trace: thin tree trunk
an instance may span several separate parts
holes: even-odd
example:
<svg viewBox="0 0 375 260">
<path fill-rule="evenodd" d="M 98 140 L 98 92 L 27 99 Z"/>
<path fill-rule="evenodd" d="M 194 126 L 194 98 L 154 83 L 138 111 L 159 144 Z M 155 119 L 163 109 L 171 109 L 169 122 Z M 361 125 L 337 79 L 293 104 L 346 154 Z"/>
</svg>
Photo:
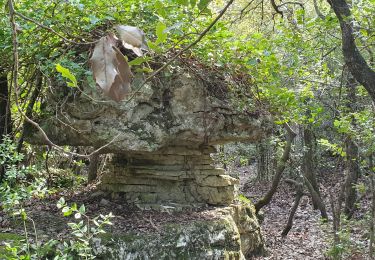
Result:
<svg viewBox="0 0 375 260">
<path fill-rule="evenodd" d="M 264 142 L 262 141 L 263 142 L 259 142 L 257 146 L 258 153 L 257 164 L 257 178 L 260 180 L 264 180 L 268 179 L 267 167 L 266 162 L 266 153 L 267 151 Z"/>
<path fill-rule="evenodd" d="M 261 208 L 262 208 L 270 202 L 273 196 L 276 191 L 287 163 L 289 159 L 293 140 L 296 136 L 296 134 L 290 127 L 286 122 L 283 127 L 285 128 L 287 133 L 286 136 L 286 143 L 285 145 L 283 154 L 281 159 L 276 170 L 275 176 L 274 176 L 270 190 L 267 192 L 265 196 L 258 201 L 255 205 L 256 213 L 258 213 Z"/>
<path fill-rule="evenodd" d="M 345 205 L 344 212 L 348 218 L 352 218 L 351 217 L 355 210 L 357 198 L 357 193 L 355 185 L 357 184 L 360 175 L 359 158 L 359 151 L 358 146 L 351 136 L 348 135 L 345 142 L 345 146 L 347 158 L 346 162 L 347 174 L 345 182 Z M 347 94 L 347 107 L 350 112 L 356 112 L 357 110 L 356 105 L 357 107 L 356 88 L 356 82 L 349 72 L 346 78 Z M 355 125 L 355 120 L 353 117 L 350 124 Z"/>
<path fill-rule="evenodd" d="M 319 209 L 321 213 L 321 217 L 326 220 L 328 220 L 328 217 L 324 202 L 323 201 L 319 195 L 313 187 L 309 180 L 305 177 L 304 176 L 304 181 L 308 189 L 311 196 L 312 196 L 312 200 L 316 202 L 317 208 L 318 209 Z"/>
<path fill-rule="evenodd" d="M 9 100 L 10 101 L 8 84 L 7 75 L 1 71 L 0 72 L 0 143 L 2 143 L 4 136 L 11 133 L 12 128 L 11 121 L 11 116 Z M 1 165 L 0 168 L 0 181 L 4 178 L 5 170 L 5 165 Z"/>
<path fill-rule="evenodd" d="M 287 224 L 283 230 L 281 234 L 283 238 L 284 237 L 287 236 L 293 225 L 293 219 L 299 205 L 301 199 L 303 195 L 303 184 L 301 183 L 296 183 L 295 187 L 296 189 L 296 195 L 294 203 L 291 209 Z"/>
<path fill-rule="evenodd" d="M 40 71 L 38 71 L 36 75 L 35 87 L 29 100 L 29 102 L 25 113 L 27 117 L 32 118 L 33 108 L 38 97 L 41 91 L 42 87 L 42 75 Z M 17 149 L 18 152 L 22 152 L 21 151 L 23 144 L 25 134 L 27 127 L 25 127 L 25 123 L 27 122 L 24 122 L 22 132 L 20 138 L 18 142 Z"/>
<path fill-rule="evenodd" d="M 374 238 L 375 216 L 375 178 L 373 170 L 372 171 L 373 165 L 372 160 L 372 156 L 370 156 L 370 165 L 371 173 L 370 171 L 371 177 L 370 175 L 371 185 L 372 203 L 371 211 L 370 224 L 370 232 L 369 255 L 370 259 L 373 259 L 374 245 Z"/>
<path fill-rule="evenodd" d="M 356 187 L 355 186 L 358 182 L 360 171 L 358 160 L 359 158 L 358 151 L 358 147 L 356 143 L 348 136 L 346 143 L 347 165 L 347 176 L 345 182 L 345 207 L 344 212 L 349 219 L 354 212 L 356 207 L 357 195 Z"/>
<path fill-rule="evenodd" d="M 303 174 L 309 181 L 312 187 L 315 191 L 320 198 L 320 195 L 319 188 L 314 169 L 314 159 L 313 138 L 313 134 L 311 130 L 307 127 L 305 127 L 303 132 L 304 148 L 303 159 L 303 163 L 302 168 Z M 319 207 L 318 208 L 319 201 L 317 201 L 316 197 L 312 197 L 312 200 L 314 209 L 318 209 Z"/>
<path fill-rule="evenodd" d="M 100 154 L 96 153 L 90 157 L 90 160 L 88 172 L 88 182 L 89 184 L 96 180 L 98 171 L 99 164 Z"/>
<path fill-rule="evenodd" d="M 1 75 L 1 70 L 0 73 L 0 135 L 1 139 L 0 143 L 2 140 L 4 135 L 10 134 L 12 129 L 11 120 L 10 104 L 9 103 L 10 101 L 8 84 L 7 77 L 5 74 Z"/>
<path fill-rule="evenodd" d="M 361 54 L 357 47 L 355 40 L 355 36 L 356 32 L 354 31 L 353 20 L 349 6 L 345 0 L 327 0 L 331 6 L 335 13 L 339 21 L 342 35 L 342 50 L 345 62 L 348 67 L 350 72 L 359 83 L 363 85 L 371 97 L 374 102 L 375 100 L 375 71 L 371 69 L 371 68 Z"/>
</svg>

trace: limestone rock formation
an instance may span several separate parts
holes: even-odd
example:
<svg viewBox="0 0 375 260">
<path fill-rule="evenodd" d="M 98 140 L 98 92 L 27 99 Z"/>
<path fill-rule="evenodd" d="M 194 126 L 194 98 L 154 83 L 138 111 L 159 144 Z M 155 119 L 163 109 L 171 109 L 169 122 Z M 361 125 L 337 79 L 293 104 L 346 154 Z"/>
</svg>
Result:
<svg viewBox="0 0 375 260">
<path fill-rule="evenodd" d="M 261 235 L 260 228 L 254 213 L 254 208 L 248 205 L 241 204 L 238 204 L 227 207 L 214 209 L 210 213 L 217 217 L 211 220 L 198 220 L 182 224 L 167 224 L 158 232 L 140 235 L 134 234 L 107 235 L 103 237 L 95 239 L 93 243 L 93 248 L 97 259 L 127 259 L 132 260 L 155 259 L 187 259 L 191 260 L 212 259 L 236 259 L 241 260 L 257 254 L 263 253 L 263 239 Z"/>
<path fill-rule="evenodd" d="M 215 219 L 172 224 L 164 227 L 162 233 L 137 236 L 122 234 L 118 237 L 111 233 L 108 239 L 96 240 L 94 248 L 99 259 L 244 259 L 244 255 L 256 253 L 263 248 L 263 242 L 258 223 L 252 206 L 232 204 L 235 198 L 235 186 L 239 180 L 226 175 L 224 169 L 217 169 L 213 164 L 210 154 L 215 152 L 215 145 L 238 141 L 258 141 L 270 130 L 269 118 L 261 113 L 248 113 L 234 109 L 229 102 L 228 86 L 224 76 L 204 77 L 177 66 L 174 70 L 166 72 L 138 90 L 136 85 L 143 80 L 136 77 L 133 88 L 134 92 L 128 99 L 118 103 L 104 99 L 97 91 L 84 88 L 83 92 L 68 90 L 62 86 L 56 87 L 45 103 L 39 123 L 53 142 L 60 145 L 89 146 L 96 148 L 103 146 L 102 153 L 113 153 L 112 159 L 106 164 L 107 173 L 102 176 L 100 189 L 111 192 L 118 198 L 131 202 L 143 208 L 167 207 L 171 209 L 182 209 L 209 204 L 219 206 L 214 209 Z M 43 143 L 40 133 L 30 130 L 29 141 L 35 143 Z"/>
<path fill-rule="evenodd" d="M 103 176 L 101 188 L 106 190 L 124 193 L 125 197 L 127 201 L 147 203 L 150 204 L 172 202 L 182 204 L 188 204 L 207 203 L 213 205 L 228 205 L 234 200 L 234 185 L 238 184 L 238 180 L 225 174 L 224 169 L 216 169 L 212 164 L 212 160 L 209 154 L 210 150 L 189 150 L 185 148 L 177 147 L 164 149 L 157 152 L 119 154 L 113 157 L 110 166 L 110 173 Z"/>
<path fill-rule="evenodd" d="M 126 199 L 133 202 L 152 203 L 177 203 L 184 204 L 205 203 L 215 205 L 229 205 L 234 199 L 234 186 L 238 180 L 224 174 L 224 170 L 214 168 L 209 154 L 215 152 L 214 145 L 236 141 L 255 141 L 261 139 L 269 129 L 269 119 L 263 115 L 252 115 L 233 109 L 229 103 L 228 87 L 224 77 L 211 79 L 207 79 L 179 68 L 158 77 L 121 103 L 106 100 L 94 92 L 79 92 L 63 97 L 64 87 L 58 88 L 48 101 L 40 123 L 50 138 L 57 144 L 79 146 L 106 147 L 101 151 L 115 154 L 109 165 L 109 173 L 102 178 L 102 190 L 124 193 Z M 29 139 L 34 143 L 41 139 L 39 133 L 35 132 Z M 139 78 L 135 80 L 135 85 L 143 80 Z"/>
</svg>

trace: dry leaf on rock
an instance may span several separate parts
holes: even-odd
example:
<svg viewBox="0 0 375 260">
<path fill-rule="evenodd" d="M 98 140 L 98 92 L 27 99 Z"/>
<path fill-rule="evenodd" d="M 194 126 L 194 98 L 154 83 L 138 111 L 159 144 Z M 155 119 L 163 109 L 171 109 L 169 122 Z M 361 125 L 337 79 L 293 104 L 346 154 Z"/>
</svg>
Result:
<svg viewBox="0 0 375 260">
<path fill-rule="evenodd" d="M 117 31 L 121 40 L 122 41 L 125 48 L 133 50 L 133 51 L 136 55 L 141 56 L 143 55 L 142 49 L 148 50 L 144 32 L 138 28 L 137 27 L 121 25 L 117 25 L 115 28 Z"/>
<path fill-rule="evenodd" d="M 125 58 L 117 48 L 116 43 L 118 39 L 112 34 L 101 38 L 97 44 L 96 44 L 90 61 L 94 79 L 97 85 L 102 89 L 104 93 L 112 99 L 118 102 L 124 99 L 126 95 L 130 92 L 130 86 L 132 75 L 130 68 Z"/>
</svg>

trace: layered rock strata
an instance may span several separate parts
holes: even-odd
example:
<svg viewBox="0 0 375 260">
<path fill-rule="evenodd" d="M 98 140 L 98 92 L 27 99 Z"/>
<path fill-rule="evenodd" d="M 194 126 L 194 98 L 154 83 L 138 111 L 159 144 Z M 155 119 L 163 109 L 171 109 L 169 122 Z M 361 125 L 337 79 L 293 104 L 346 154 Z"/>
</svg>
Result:
<svg viewBox="0 0 375 260">
<path fill-rule="evenodd" d="M 234 185 L 238 184 L 238 180 L 225 174 L 225 170 L 215 168 L 209 153 L 214 149 L 191 150 L 180 147 L 169 147 L 158 152 L 150 153 L 137 153 L 119 154 L 114 157 L 110 163 L 109 170 L 109 174 L 103 175 L 101 188 L 105 190 L 124 193 L 126 200 L 131 202 L 151 204 L 169 202 L 183 204 L 194 204 L 205 203 L 213 205 L 228 205 L 234 200 Z"/>
</svg>

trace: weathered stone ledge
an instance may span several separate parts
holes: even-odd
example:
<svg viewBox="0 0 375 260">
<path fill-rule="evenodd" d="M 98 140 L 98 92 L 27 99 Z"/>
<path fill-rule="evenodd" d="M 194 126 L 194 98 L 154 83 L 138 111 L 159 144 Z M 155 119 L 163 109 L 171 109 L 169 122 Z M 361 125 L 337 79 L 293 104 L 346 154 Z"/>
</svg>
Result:
<svg viewBox="0 0 375 260">
<path fill-rule="evenodd" d="M 241 204 L 234 204 L 227 207 L 221 207 L 214 209 L 211 213 L 217 218 L 210 220 L 198 220 L 183 224 L 167 224 L 153 233 L 143 234 L 130 233 L 113 235 L 109 234 L 94 240 L 93 246 L 97 259 L 139 260 L 150 259 L 180 259 L 184 260 L 219 259 L 249 259 L 250 256 L 263 253 L 263 240 L 258 222 L 255 216 L 253 206 Z"/>
</svg>

